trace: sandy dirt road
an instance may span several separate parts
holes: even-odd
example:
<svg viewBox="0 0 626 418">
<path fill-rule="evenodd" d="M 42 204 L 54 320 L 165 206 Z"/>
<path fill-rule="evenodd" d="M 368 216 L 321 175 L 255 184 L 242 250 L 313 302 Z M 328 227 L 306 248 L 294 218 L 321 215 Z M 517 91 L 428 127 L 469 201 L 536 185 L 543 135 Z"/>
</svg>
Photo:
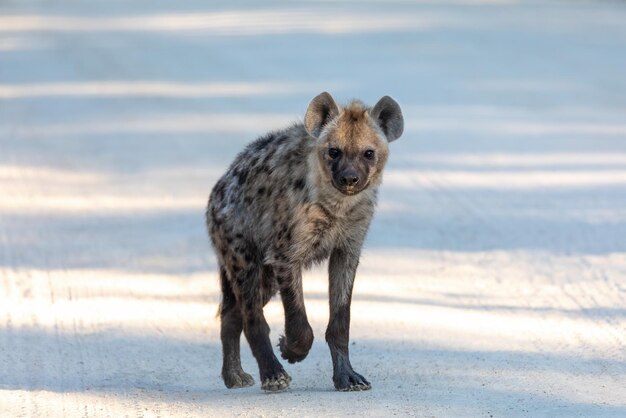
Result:
<svg viewBox="0 0 626 418">
<path fill-rule="evenodd" d="M 626 12 L 624 2 L 415 1 L 259 2 L 71 1 L 4 1 L 0 2 L 0 415 L 4 417 L 101 416 L 471 416 L 626 417 Z M 337 393 L 332 389 L 330 357 L 322 337 L 328 318 L 324 266 L 305 274 L 306 305 L 317 339 L 305 362 L 286 366 L 294 381 L 287 393 L 266 396 L 258 386 L 229 392 L 221 383 L 217 275 L 203 224 L 204 202 L 214 182 L 243 145 L 264 131 L 301 118 L 311 97 L 327 89 L 343 102 L 354 96 L 371 103 L 388 93 L 404 105 L 406 134 L 394 143 L 376 217 L 369 234 L 354 295 L 351 351 L 355 368 L 371 380 L 374 389 L 363 393 Z M 282 311 L 277 300 L 265 308 L 275 343 L 282 329 Z M 243 343 L 244 369 L 258 374 L 248 346 Z"/>
</svg>

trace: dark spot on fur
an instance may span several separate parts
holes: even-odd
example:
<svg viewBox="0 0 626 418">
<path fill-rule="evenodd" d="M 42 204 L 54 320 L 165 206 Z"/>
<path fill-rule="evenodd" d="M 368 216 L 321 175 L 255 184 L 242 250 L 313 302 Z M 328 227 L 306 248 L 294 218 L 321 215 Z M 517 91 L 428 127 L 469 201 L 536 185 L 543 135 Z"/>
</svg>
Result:
<svg viewBox="0 0 626 418">
<path fill-rule="evenodd" d="M 289 137 L 285 134 L 281 134 L 280 136 L 274 139 L 274 143 L 278 146 L 282 145 L 283 144 L 288 141 Z"/>
<path fill-rule="evenodd" d="M 245 182 L 246 180 L 248 175 L 248 171 L 246 170 L 241 170 L 238 174 L 238 183 L 241 187 Z"/>
<path fill-rule="evenodd" d="M 301 146 L 295 150 L 293 154 L 296 158 L 301 159 L 305 158 L 305 155 L 304 148 Z M 310 140 L 307 138 L 305 138 L 306 142 L 307 142 Z"/>
<path fill-rule="evenodd" d="M 275 149 L 273 148 L 269 150 L 268 150 L 266 155 L 263 161 L 264 164 L 268 164 L 274 155 L 275 151 Z"/>
<path fill-rule="evenodd" d="M 213 196 L 215 200 L 220 201 L 222 200 L 224 196 L 225 186 L 224 182 L 220 181 L 216 184 L 216 185 L 213 190 Z"/>
<path fill-rule="evenodd" d="M 251 205 L 253 201 L 253 199 L 251 197 L 247 196 L 244 199 L 244 203 L 247 205 Z"/>
<path fill-rule="evenodd" d="M 269 143 L 273 141 L 274 137 L 274 133 L 271 133 L 267 135 L 258 139 L 251 144 L 250 145 L 250 149 L 255 152 L 260 152 L 267 147 Z"/>
<path fill-rule="evenodd" d="M 237 233 L 236 236 L 236 238 L 241 239 L 243 238 L 243 234 L 241 233 Z"/>
<path fill-rule="evenodd" d="M 260 187 L 257 191 L 258 195 L 261 196 L 265 193 L 266 190 L 265 187 Z"/>
<path fill-rule="evenodd" d="M 299 178 L 301 179 L 296 180 L 293 185 L 295 190 L 300 190 L 304 189 L 305 185 L 305 179 L 303 178 Z"/>
</svg>

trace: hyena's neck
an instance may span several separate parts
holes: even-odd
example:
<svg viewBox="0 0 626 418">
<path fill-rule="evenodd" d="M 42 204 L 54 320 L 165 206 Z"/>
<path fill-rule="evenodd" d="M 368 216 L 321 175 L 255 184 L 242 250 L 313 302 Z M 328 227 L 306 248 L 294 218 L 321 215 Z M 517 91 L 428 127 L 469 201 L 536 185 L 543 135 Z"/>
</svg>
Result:
<svg viewBox="0 0 626 418">
<path fill-rule="evenodd" d="M 309 155 L 307 162 L 308 166 L 307 186 L 308 194 L 308 201 L 322 206 L 331 213 L 338 217 L 342 217 L 351 212 L 353 208 L 363 204 L 366 201 L 371 204 L 375 204 L 378 186 L 378 184 L 374 184 L 356 195 L 350 196 L 341 193 L 332 185 L 331 180 L 324 172 L 320 166 L 319 160 L 313 150 Z"/>
</svg>

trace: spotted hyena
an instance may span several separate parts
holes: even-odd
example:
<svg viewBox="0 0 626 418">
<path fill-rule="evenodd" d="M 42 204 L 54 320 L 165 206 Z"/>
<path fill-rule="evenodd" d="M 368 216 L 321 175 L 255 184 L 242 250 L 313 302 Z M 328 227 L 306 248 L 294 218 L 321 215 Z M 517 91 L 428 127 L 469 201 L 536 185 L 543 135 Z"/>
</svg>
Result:
<svg viewBox="0 0 626 418">
<path fill-rule="evenodd" d="M 385 96 L 371 109 L 358 100 L 343 107 L 338 106 L 330 94 L 325 92 L 311 100 L 303 123 L 297 123 L 286 129 L 270 133 L 249 144 L 238 156 L 214 187 L 210 196 L 206 216 L 209 233 L 218 259 L 222 294 L 220 314 L 223 351 L 222 377 L 228 389 L 253 385 L 253 378 L 242 369 L 240 361 L 240 337 L 242 329 L 258 363 L 262 390 L 275 391 L 286 389 L 291 380 L 273 352 L 263 306 L 280 290 L 285 316 L 285 330 L 278 343 L 282 357 L 291 363 L 302 361 L 308 355 L 314 336 L 304 307 L 301 270 L 329 258 L 330 320 L 325 334 L 332 358 L 334 387 L 339 390 L 366 390 L 371 387 L 366 378 L 353 370 L 349 358 L 349 330 L 352 289 L 363 242 L 375 208 L 377 192 L 388 156 L 388 143 L 400 137 L 403 131 L 403 118 L 400 107 L 392 98 Z"/>
</svg>

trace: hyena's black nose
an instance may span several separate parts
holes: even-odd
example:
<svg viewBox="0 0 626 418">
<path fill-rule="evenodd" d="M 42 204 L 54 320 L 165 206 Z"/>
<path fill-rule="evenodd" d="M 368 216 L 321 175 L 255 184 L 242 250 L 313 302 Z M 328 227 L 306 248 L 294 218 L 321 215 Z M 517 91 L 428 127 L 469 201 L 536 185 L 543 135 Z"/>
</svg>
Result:
<svg viewBox="0 0 626 418">
<path fill-rule="evenodd" d="M 359 177 L 354 174 L 349 174 L 341 176 L 340 181 L 341 185 L 344 186 L 355 186 L 359 181 Z"/>
</svg>

